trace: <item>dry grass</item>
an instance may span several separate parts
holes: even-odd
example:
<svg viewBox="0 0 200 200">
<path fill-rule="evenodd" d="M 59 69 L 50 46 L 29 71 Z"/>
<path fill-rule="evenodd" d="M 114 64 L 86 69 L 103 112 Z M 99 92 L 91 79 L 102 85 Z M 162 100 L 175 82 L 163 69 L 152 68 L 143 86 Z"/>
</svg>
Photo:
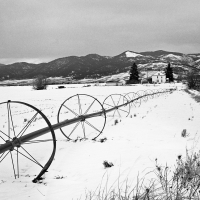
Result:
<svg viewBox="0 0 200 200">
<path fill-rule="evenodd" d="M 121 184 L 119 180 L 120 178 L 119 176 L 117 180 L 117 184 L 114 182 L 112 186 L 108 187 L 108 176 L 106 183 L 102 188 L 102 182 L 100 185 L 95 191 L 87 193 L 84 199 L 87 200 L 185 200 L 183 199 L 192 200 L 200 200 L 200 157 L 199 153 L 195 153 L 190 156 L 187 150 L 185 159 L 181 158 L 183 157 L 178 155 L 176 163 L 173 170 L 167 166 L 159 166 L 156 159 L 155 171 L 149 173 L 155 173 L 155 177 L 149 181 L 147 186 L 145 178 L 141 178 L 137 177 L 137 182 L 134 187 L 130 187 L 128 183 L 128 179 L 124 180 Z"/>
<path fill-rule="evenodd" d="M 196 95 L 191 92 L 187 89 L 185 89 L 185 92 L 191 95 L 191 96 L 198 104 L 200 101 L 200 95 Z M 199 90 L 198 89 L 198 91 L 199 91 Z"/>
</svg>

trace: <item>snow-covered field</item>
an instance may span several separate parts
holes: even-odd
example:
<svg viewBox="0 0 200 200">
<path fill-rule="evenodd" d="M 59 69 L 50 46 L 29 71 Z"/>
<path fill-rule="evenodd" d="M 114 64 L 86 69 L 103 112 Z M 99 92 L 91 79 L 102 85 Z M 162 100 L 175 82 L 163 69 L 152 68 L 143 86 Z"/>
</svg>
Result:
<svg viewBox="0 0 200 200">
<path fill-rule="evenodd" d="M 112 94 L 125 94 L 149 89 L 170 88 L 175 86 L 179 89 L 168 95 L 162 95 L 142 103 L 140 107 L 132 107 L 130 113 L 127 117 L 108 117 L 104 131 L 95 141 L 91 140 L 73 140 L 69 141 L 64 136 L 59 129 L 55 131 L 57 142 L 57 148 L 55 158 L 43 179 L 38 183 L 31 182 L 42 169 L 19 153 L 19 163 L 16 164 L 17 160 L 13 158 L 15 165 L 15 174 L 19 174 L 19 178 L 14 179 L 12 160 L 10 153 L 0 164 L 0 200 L 12 200 L 17 199 L 22 200 L 33 199 L 42 200 L 67 199 L 84 199 L 85 195 L 89 191 L 93 191 L 101 185 L 103 188 L 108 179 L 108 187 L 114 187 L 116 183 L 123 183 L 128 178 L 130 187 L 136 183 L 138 174 L 141 178 L 145 176 L 148 181 L 155 173 L 148 173 L 155 169 L 155 159 L 162 165 L 174 166 L 178 155 L 185 156 L 186 148 L 191 152 L 199 151 L 199 147 L 200 127 L 199 123 L 200 115 L 200 105 L 193 100 L 189 94 L 183 91 L 184 86 L 180 84 L 175 85 L 171 84 L 160 85 L 152 86 L 139 85 L 135 86 L 100 86 L 82 87 L 85 85 L 65 85 L 65 89 L 57 89 L 58 86 L 49 86 L 47 90 L 39 91 L 32 90 L 31 86 L 0 87 L 0 102 L 4 102 L 8 100 L 17 101 L 22 101 L 32 105 L 41 110 L 47 117 L 52 124 L 56 124 L 58 111 L 62 103 L 67 99 L 77 94 L 85 94 L 93 96 L 102 103 L 106 97 Z M 9 125 L 14 129 L 16 135 L 27 123 L 32 117 L 34 121 L 26 131 L 34 131 L 46 127 L 46 123 L 39 115 L 35 116 L 35 111 L 20 104 L 11 105 L 11 112 L 14 123 Z M 19 148 L 22 153 L 27 155 L 25 151 L 26 150 L 43 165 L 51 155 L 53 145 L 51 141 L 29 144 L 25 144 Z M 6 104 L 0 104 L 0 144 L 3 144 L 3 138 L 8 126 L 6 123 L 8 116 Z M 50 133 L 36 139 L 42 141 L 52 138 Z M 80 103 L 87 108 L 93 103 L 93 99 Z M 78 101 L 72 102 L 69 106 L 70 109 L 79 108 Z M 104 161 L 112 162 L 114 166 L 106 169 L 103 164 Z M 180 137 L 184 128 L 187 132 L 187 137 Z M 100 126 L 101 117 L 97 117 L 95 123 Z M 13 157 L 16 151 L 12 151 Z M 100 142 L 102 138 L 105 142 Z"/>
</svg>

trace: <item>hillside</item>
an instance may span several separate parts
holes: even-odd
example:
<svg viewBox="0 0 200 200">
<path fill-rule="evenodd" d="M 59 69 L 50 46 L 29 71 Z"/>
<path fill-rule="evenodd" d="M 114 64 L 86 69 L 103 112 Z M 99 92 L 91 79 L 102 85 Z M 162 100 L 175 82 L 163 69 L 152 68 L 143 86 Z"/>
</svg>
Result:
<svg viewBox="0 0 200 200">
<path fill-rule="evenodd" d="M 38 75 L 43 75 L 47 77 L 70 77 L 74 79 L 93 78 L 100 78 L 104 76 L 127 72 L 134 61 L 138 66 L 141 71 L 147 70 L 159 70 L 165 68 L 169 61 L 172 65 L 175 74 L 185 74 L 191 69 L 199 69 L 200 61 L 200 54 L 184 54 L 176 52 L 171 52 L 160 50 L 157 51 L 140 52 L 126 51 L 118 55 L 112 57 L 108 56 L 102 56 L 95 54 L 91 54 L 84 56 L 71 56 L 57 59 L 47 63 L 34 64 L 30 63 L 23 62 L 15 63 L 7 65 L 0 65 L 0 79 L 4 80 L 7 79 L 28 79 L 33 78 Z"/>
</svg>

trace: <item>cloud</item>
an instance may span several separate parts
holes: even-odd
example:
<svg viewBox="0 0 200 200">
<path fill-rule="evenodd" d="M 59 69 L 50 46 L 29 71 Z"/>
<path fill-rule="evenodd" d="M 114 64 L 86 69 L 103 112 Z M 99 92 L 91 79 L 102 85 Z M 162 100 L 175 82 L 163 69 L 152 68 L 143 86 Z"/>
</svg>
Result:
<svg viewBox="0 0 200 200">
<path fill-rule="evenodd" d="M 178 51 L 186 53 L 192 52 L 200 52 L 199 39 L 200 26 L 199 25 L 200 14 L 199 10 L 200 4 L 200 0 L 193 0 L 192 2 L 188 0 L 167 0 L 169 1 L 161 0 L 128 0 L 124 1 L 120 0 L 57 0 L 21 0 L 15 1 L 11 0 L 1 1 L 0 12 L 0 58 L 4 59 L 37 58 L 49 58 L 62 57 L 72 55 L 85 55 L 89 53 L 98 53 L 102 55 L 115 55 L 128 49 L 135 51 L 155 50 L 160 49 Z"/>
</svg>

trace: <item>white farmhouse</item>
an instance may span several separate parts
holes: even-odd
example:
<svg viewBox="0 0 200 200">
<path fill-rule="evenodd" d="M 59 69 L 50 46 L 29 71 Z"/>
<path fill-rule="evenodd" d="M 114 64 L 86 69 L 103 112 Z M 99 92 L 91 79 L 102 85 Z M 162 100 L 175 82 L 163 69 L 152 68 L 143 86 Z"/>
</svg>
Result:
<svg viewBox="0 0 200 200">
<path fill-rule="evenodd" d="M 152 75 L 152 83 L 166 83 L 166 76 L 164 72 L 156 72 L 156 73 Z"/>
</svg>

